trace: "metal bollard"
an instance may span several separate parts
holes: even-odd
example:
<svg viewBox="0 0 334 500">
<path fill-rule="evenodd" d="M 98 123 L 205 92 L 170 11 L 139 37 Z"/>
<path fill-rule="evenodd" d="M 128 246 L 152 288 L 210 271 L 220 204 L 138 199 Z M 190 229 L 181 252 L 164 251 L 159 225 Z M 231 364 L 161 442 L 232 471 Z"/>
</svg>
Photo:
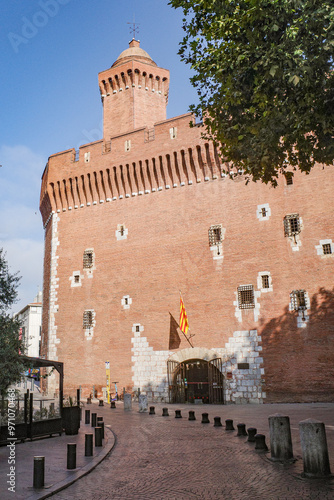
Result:
<svg viewBox="0 0 334 500">
<path fill-rule="evenodd" d="M 95 427 L 95 447 L 101 447 L 102 445 L 102 428 L 100 427 Z"/>
<path fill-rule="evenodd" d="M 201 423 L 203 424 L 210 423 L 210 421 L 208 417 L 208 413 L 202 413 L 202 419 Z"/>
<path fill-rule="evenodd" d="M 111 408 L 116 408 L 116 404 L 115 401 L 111 401 L 110 404 L 110 408 L 113 409 Z"/>
<path fill-rule="evenodd" d="M 45 457 L 43 456 L 35 456 L 34 458 L 33 479 L 33 488 L 40 489 L 44 487 L 45 473 Z"/>
<path fill-rule="evenodd" d="M 217 416 L 218 417 L 214 417 L 214 427 L 221 427 L 222 425 L 221 421 L 221 417 Z"/>
<path fill-rule="evenodd" d="M 225 429 L 226 431 L 230 431 L 235 430 L 233 424 L 233 420 L 229 419 L 228 419 L 226 420 L 225 421 Z"/>
<path fill-rule="evenodd" d="M 101 421 L 98 421 L 97 424 L 98 427 L 101 427 L 102 431 L 102 439 L 106 438 L 105 437 L 104 428 L 104 423 L 101 419 Z"/>
<path fill-rule="evenodd" d="M 175 418 L 182 418 L 181 411 L 182 410 L 175 410 Z"/>
<path fill-rule="evenodd" d="M 260 451 L 267 451 L 268 449 L 268 448 L 265 441 L 265 435 L 261 434 L 256 434 L 255 437 L 255 450 Z"/>
<path fill-rule="evenodd" d="M 155 407 L 153 406 L 150 407 L 149 415 L 154 415 L 155 413 Z"/>
<path fill-rule="evenodd" d="M 76 444 L 74 443 L 68 443 L 67 446 L 67 469 L 75 469 L 76 467 Z"/>
<path fill-rule="evenodd" d="M 325 427 L 324 423 L 313 419 L 307 419 L 299 423 L 300 436 L 301 440 L 304 471 L 302 476 L 309 477 L 325 477 L 331 475 Z"/>
<path fill-rule="evenodd" d="M 269 416 L 270 446 L 271 452 L 271 460 L 276 461 L 289 461 L 293 460 L 293 454 L 291 434 L 289 417 L 277 414 L 275 415 Z"/>
<path fill-rule="evenodd" d="M 90 424 L 90 410 L 85 410 L 85 424 Z"/>
<path fill-rule="evenodd" d="M 244 423 L 241 423 L 237 424 L 237 426 L 238 431 L 237 434 L 238 438 L 240 436 L 247 436 L 246 427 Z"/>
<path fill-rule="evenodd" d="M 91 425 L 92 427 L 96 427 L 97 423 L 97 415 L 96 413 L 92 413 L 91 416 Z"/>
<path fill-rule="evenodd" d="M 168 409 L 169 408 L 163 408 L 162 411 L 163 411 L 162 416 L 169 416 Z"/>
<path fill-rule="evenodd" d="M 85 456 L 93 456 L 93 434 L 91 433 L 87 434 L 85 434 Z"/>
<path fill-rule="evenodd" d="M 195 413 L 195 411 L 189 411 L 189 415 L 188 420 L 192 421 L 195 420 L 196 420 Z"/>
<path fill-rule="evenodd" d="M 100 408 L 102 406 L 104 406 L 104 401 L 103 400 L 99 400 L 99 404 Z"/>
<path fill-rule="evenodd" d="M 249 428 L 247 429 L 248 437 L 247 441 L 250 442 L 255 442 L 255 436 L 257 433 L 257 429 L 255 428 Z"/>
</svg>

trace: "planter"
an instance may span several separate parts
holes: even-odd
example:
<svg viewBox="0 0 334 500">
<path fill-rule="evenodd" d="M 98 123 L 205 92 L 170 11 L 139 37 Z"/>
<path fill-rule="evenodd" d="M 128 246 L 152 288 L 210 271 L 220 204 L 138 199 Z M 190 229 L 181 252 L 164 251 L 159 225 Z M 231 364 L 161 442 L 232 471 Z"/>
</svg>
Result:
<svg viewBox="0 0 334 500">
<path fill-rule="evenodd" d="M 66 435 L 73 435 L 77 434 L 80 427 L 80 407 L 76 406 L 71 406 L 67 407 L 62 407 L 62 422 L 64 430 Z"/>
</svg>

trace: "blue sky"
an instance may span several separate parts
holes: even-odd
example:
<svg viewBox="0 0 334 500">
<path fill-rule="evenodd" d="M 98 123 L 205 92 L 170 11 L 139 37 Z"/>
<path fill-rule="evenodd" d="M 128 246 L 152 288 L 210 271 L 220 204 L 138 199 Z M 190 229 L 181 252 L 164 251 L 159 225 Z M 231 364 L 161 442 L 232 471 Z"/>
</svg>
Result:
<svg viewBox="0 0 334 500">
<path fill-rule="evenodd" d="M 182 12 L 168 7 L 168 0 L 12 0 L 1 3 L 2 19 L 0 37 L 1 48 L 0 59 L 2 78 L 0 88 L 0 238 L 0 245 L 7 253 L 7 259 L 12 272 L 18 271 L 22 277 L 19 293 L 19 300 L 12 310 L 16 312 L 32 300 L 42 286 L 44 232 L 39 211 L 40 180 L 45 165 L 51 154 L 102 138 L 102 110 L 97 77 L 99 72 L 109 68 L 123 50 L 127 48 L 131 38 L 129 22 L 133 21 L 134 15 L 140 31 L 136 38 L 159 66 L 169 69 L 171 73 L 169 100 L 167 114 L 169 118 L 187 112 L 190 104 L 196 101 L 196 93 L 189 83 L 190 69 L 181 62 L 177 53 L 182 36 Z"/>
</svg>

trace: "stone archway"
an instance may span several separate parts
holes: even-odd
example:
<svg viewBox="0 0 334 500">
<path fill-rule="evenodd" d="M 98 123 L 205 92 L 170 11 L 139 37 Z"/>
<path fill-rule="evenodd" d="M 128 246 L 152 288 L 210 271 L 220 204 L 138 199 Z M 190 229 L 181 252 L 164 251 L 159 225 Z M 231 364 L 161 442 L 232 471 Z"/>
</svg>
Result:
<svg viewBox="0 0 334 500">
<path fill-rule="evenodd" d="M 167 360 L 169 392 L 169 401 L 175 403 L 195 403 L 200 401 L 202 403 L 224 403 L 224 377 L 222 373 L 222 358 L 213 350 L 202 348 L 188 348 L 175 353 Z"/>
</svg>

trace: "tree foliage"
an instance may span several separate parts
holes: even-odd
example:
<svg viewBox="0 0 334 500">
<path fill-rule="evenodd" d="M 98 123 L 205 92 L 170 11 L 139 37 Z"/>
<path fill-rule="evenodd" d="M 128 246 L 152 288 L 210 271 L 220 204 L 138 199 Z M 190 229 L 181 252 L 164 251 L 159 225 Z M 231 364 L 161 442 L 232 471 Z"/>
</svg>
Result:
<svg viewBox="0 0 334 500">
<path fill-rule="evenodd" d="M 24 354 L 24 345 L 19 335 L 20 323 L 17 318 L 13 318 L 8 312 L 9 308 L 15 303 L 17 296 L 17 289 L 20 278 L 17 273 L 13 274 L 10 273 L 3 249 L 0 249 L 0 389 L 3 394 L 8 388 L 12 384 L 20 380 L 25 364 L 20 354 Z"/>
<path fill-rule="evenodd" d="M 199 104 L 190 108 L 197 114 L 202 114 L 207 137 L 220 144 L 223 158 L 247 173 L 251 179 L 275 184 L 279 171 L 285 171 L 289 164 L 295 169 L 308 173 L 316 162 L 332 165 L 334 158 L 334 78 L 333 69 L 334 47 L 334 0 L 172 0 L 170 4 L 175 8 L 182 7 L 184 15 L 183 26 L 186 34 L 180 45 L 179 53 L 183 61 L 191 65 L 194 75 L 191 80 L 199 95 Z"/>
</svg>

